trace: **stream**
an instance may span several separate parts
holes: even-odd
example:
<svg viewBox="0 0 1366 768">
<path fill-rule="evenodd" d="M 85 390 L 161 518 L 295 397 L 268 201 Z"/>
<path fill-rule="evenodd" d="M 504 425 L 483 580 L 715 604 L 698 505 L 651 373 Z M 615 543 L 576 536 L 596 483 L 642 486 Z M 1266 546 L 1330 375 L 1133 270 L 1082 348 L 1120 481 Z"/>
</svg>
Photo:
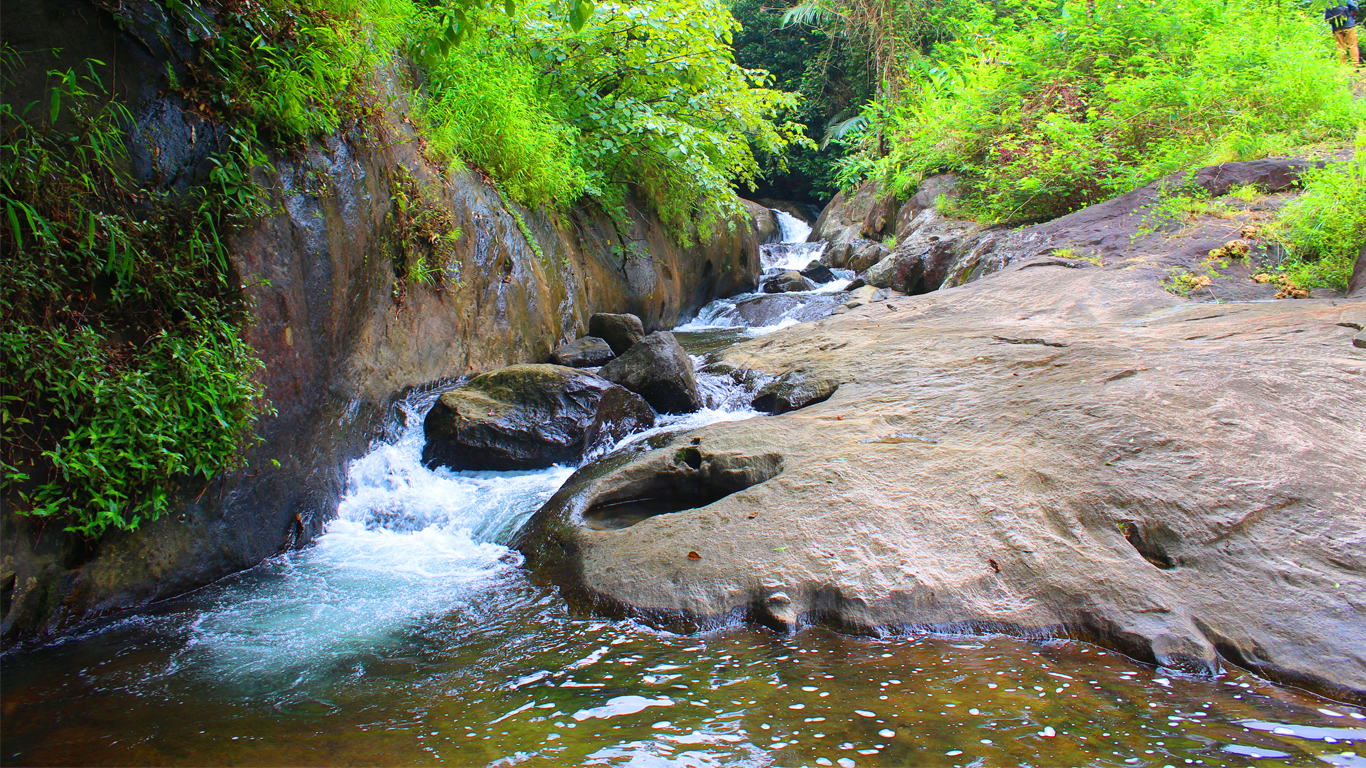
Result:
<svg viewBox="0 0 1366 768">
<path fill-rule="evenodd" d="M 507 541 L 571 474 L 572 466 L 524 472 L 458 472 L 421 466 L 422 418 L 441 390 L 415 392 L 397 405 L 389 432 L 351 466 L 337 517 L 313 547 L 276 556 L 255 569 L 38 649 L 8 653 L 3 660 L 3 762 L 7 765 L 462 765 L 725 766 L 1306 765 L 1366 766 L 1366 712 L 1229 669 L 1218 679 L 1187 677 L 1076 641 L 978 636 L 852 636 L 816 626 L 790 634 L 737 624 L 697 635 L 673 635 L 632 620 L 610 621 L 572 610 L 552 589 L 533 585 Z M 699 363 L 713 350 L 826 313 L 840 302 L 849 273 L 803 294 L 738 296 L 714 302 L 674 332 Z M 663 419 L 651 433 L 760 416 L 731 382 L 699 374 L 709 406 L 700 413 Z M 804 242 L 811 228 L 779 213 L 785 242 L 764 246 L 764 266 L 770 270 L 803 268 L 822 247 Z"/>
</svg>

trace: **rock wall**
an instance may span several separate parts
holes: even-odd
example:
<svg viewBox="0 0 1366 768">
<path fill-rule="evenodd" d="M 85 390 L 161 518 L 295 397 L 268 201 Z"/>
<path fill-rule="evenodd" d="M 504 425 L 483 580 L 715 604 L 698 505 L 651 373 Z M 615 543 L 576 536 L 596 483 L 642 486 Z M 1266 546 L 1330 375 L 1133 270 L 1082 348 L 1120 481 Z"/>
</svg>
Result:
<svg viewBox="0 0 1366 768">
<path fill-rule="evenodd" d="M 754 288 L 759 271 L 758 247 L 750 220 L 735 221 L 690 248 L 675 245 L 657 219 L 630 205 L 630 231 L 621 232 L 608 215 L 590 205 L 559 211 L 529 211 L 508 203 L 478 174 L 464 166 L 444 170 L 427 163 L 400 103 L 365 125 L 281 159 L 257 180 L 271 190 L 278 212 L 238 236 L 231 246 L 231 264 L 253 302 L 253 323 L 245 333 L 265 363 L 266 394 L 279 413 L 260 424 L 261 444 L 249 452 L 247 468 L 186 489 L 178 512 L 132 533 L 117 532 L 91 543 L 5 509 L 0 518 L 0 638 L 5 646 L 43 639 L 100 616 L 186 592 L 312 540 L 332 515 L 343 488 L 345 465 L 381 433 L 389 403 L 402 390 L 519 362 L 542 362 L 556 346 L 585 332 L 589 315 L 600 311 L 637 313 L 649 330 L 671 327 L 713 298 Z M 109 74 L 138 121 L 129 137 L 135 175 L 171 190 L 204 181 L 210 154 L 223 147 L 224 131 L 163 90 L 166 65 L 184 58 L 150 6 L 136 22 L 118 25 L 89 2 L 6 7 L 6 42 L 22 42 L 26 50 L 64 48 L 63 68 L 90 56 L 115 63 Z M 392 204 L 389 180 L 401 169 L 436 192 L 463 232 L 458 245 L 459 278 L 437 288 L 396 283 L 392 238 L 385 221 Z"/>
</svg>

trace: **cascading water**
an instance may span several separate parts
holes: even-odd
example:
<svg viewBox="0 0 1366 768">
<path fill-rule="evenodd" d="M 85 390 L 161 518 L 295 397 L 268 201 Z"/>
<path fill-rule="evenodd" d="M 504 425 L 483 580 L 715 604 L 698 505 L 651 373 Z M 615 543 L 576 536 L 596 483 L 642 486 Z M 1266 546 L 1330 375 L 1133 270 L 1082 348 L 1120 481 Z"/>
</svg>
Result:
<svg viewBox="0 0 1366 768">
<path fill-rule="evenodd" d="M 398 405 L 393 434 L 351 465 L 339 513 L 313 548 L 280 556 L 251 571 L 52 646 L 6 657 L 4 764 L 380 764 L 664 766 L 777 765 L 1213 765 L 1264 757 L 1282 765 L 1363 765 L 1351 743 L 1366 741 L 1366 711 L 1278 688 L 1241 672 L 1218 681 L 1182 677 L 1074 642 L 1025 643 L 1004 638 L 850 637 L 817 626 L 786 637 L 737 623 L 694 638 L 657 631 L 641 624 L 576 615 L 552 590 L 532 584 L 507 544 L 520 525 L 570 476 L 570 466 L 527 472 L 454 472 L 421 465 L 422 419 L 438 392 L 416 393 Z M 714 302 L 675 333 L 701 364 L 705 352 L 830 309 L 846 279 L 814 291 L 773 295 L 753 294 Z M 729 379 L 698 374 L 709 407 L 626 439 L 628 444 L 659 432 L 757 416 Z M 802 268 L 821 252 L 804 223 L 779 212 L 784 242 L 764 246 L 763 262 L 771 271 Z"/>
<path fill-rule="evenodd" d="M 676 332 L 697 332 L 728 328 L 743 329 L 743 334 L 735 337 L 762 335 L 828 314 L 839 302 L 838 295 L 844 291 L 855 275 L 847 270 L 831 270 L 838 278 L 810 290 L 778 294 L 748 293 L 717 300 L 703 307 L 693 320 L 676 328 Z M 784 211 L 774 210 L 782 236 L 781 242 L 765 244 L 760 247 L 764 278 L 789 270 L 802 271 L 823 254 L 824 242 L 806 242 L 812 230 L 811 226 Z"/>
</svg>

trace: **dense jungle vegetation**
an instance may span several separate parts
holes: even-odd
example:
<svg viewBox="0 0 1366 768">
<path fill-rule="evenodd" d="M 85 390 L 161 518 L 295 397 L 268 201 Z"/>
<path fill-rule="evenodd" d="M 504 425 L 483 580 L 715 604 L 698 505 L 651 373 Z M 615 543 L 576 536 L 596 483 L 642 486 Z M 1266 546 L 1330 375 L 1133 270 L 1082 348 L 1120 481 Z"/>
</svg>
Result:
<svg viewBox="0 0 1366 768">
<path fill-rule="evenodd" d="M 1135 3 L 1023 2 L 967 3 L 953 0 L 904 4 L 881 0 L 804 0 L 785 13 L 786 23 L 813 27 L 861 52 L 876 91 L 856 117 L 831 125 L 826 137 L 841 142 L 844 152 L 837 161 L 836 186 L 848 187 L 871 178 L 885 191 L 908 196 L 928 174 L 958 173 L 962 193 L 954 214 L 988 223 L 1023 223 L 1046 220 L 1110 198 L 1173 173 L 1214 163 L 1335 150 L 1351 143 L 1366 119 L 1366 109 L 1354 94 L 1353 73 L 1339 63 L 1318 5 L 1257 0 L 1144 0 Z M 1359 167 L 1351 164 L 1307 176 L 1307 194 L 1286 212 L 1277 232 L 1292 254 L 1284 268 L 1305 286 L 1345 287 L 1354 260 L 1366 238 Z"/>
<path fill-rule="evenodd" d="M 0 269 L 4 483 L 18 510 L 90 536 L 138 526 L 165 513 L 177 492 L 195 496 L 219 472 L 240 466 L 258 418 L 270 411 L 256 378 L 260 362 L 240 336 L 250 311 L 225 252 L 232 235 L 279 207 L 266 182 L 270 164 L 339 131 L 367 131 L 389 103 L 405 103 L 432 162 L 475 165 L 517 203 L 554 208 L 590 201 L 620 216 L 630 194 L 657 212 L 677 241 L 686 242 L 740 212 L 737 188 L 816 202 L 865 179 L 904 196 L 929 174 L 952 170 L 964 180 L 959 214 L 987 222 L 1023 222 L 1054 217 L 1194 165 L 1348 144 L 1366 117 L 1314 8 L 1255 0 L 1141 0 L 1135 3 L 807 0 L 766 5 L 762 0 L 666 0 L 591 4 L 588 0 L 541 0 L 488 6 L 481 0 L 151 0 L 136 13 L 189 43 L 190 55 L 167 66 L 164 89 L 221 126 L 212 172 L 174 190 L 157 185 L 130 155 L 131 114 L 109 91 L 103 62 L 50 73 L 50 93 L 34 103 L 0 105 L 4 257 Z M 1310 192 L 1287 213 L 1283 230 L 1305 281 L 1345 283 L 1342 265 L 1366 237 L 1362 174 L 1331 170 L 1309 176 Z M 435 251 L 407 265 L 409 281 L 439 281 L 446 265 Z M 47 66 L 46 52 L 6 49 L 4 72 Z M 105 11 L 131 27 L 133 6 L 106 3 Z M 1345 213 L 1336 200 L 1358 200 Z"/>
</svg>

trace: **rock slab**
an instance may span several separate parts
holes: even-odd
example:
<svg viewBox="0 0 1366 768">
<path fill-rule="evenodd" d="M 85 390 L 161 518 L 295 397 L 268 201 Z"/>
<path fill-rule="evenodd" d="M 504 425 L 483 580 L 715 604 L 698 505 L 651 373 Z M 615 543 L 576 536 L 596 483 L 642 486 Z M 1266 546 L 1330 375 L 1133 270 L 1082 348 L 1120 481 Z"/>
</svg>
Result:
<svg viewBox="0 0 1366 768">
<path fill-rule="evenodd" d="M 453 469 L 502 471 L 537 469 L 557 464 L 576 464 L 593 451 L 607 447 L 632 432 L 654 426 L 655 414 L 640 396 L 605 379 L 567 367 L 544 364 L 522 364 L 481 375 L 466 384 L 442 395 L 424 420 L 425 444 L 422 460 L 428 467 L 443 466 Z"/>
<path fill-rule="evenodd" d="M 585 500 L 565 497 L 536 514 L 522 549 L 535 572 L 595 601 L 687 627 L 739 616 L 787 628 L 820 621 L 872 631 L 1000 632 L 1027 637 L 1070 637 L 1095 642 L 1149 662 L 1206 675 L 1235 666 L 1347 701 L 1366 703 L 1366 353 L 1355 346 L 1358 300 L 1195 303 L 1162 290 L 1165 271 L 1158 265 L 1079 269 L 1061 258 L 1023 260 L 965 287 L 882 301 L 750 340 L 721 353 L 716 365 L 777 378 L 796 370 L 844 382 L 827 402 L 773 418 L 717 423 L 677 437 L 716 455 L 761 451 L 782 456 L 780 475 L 704 506 L 646 517 L 625 528 L 595 531 L 577 522 L 572 508 Z M 603 467 L 586 500 L 631 494 L 637 466 L 665 467 L 678 449 L 668 446 Z"/>
<path fill-rule="evenodd" d="M 697 384 L 691 359 L 670 332 L 655 332 L 644 338 L 624 354 L 601 369 L 600 376 L 638 394 L 657 411 L 664 413 L 688 413 L 697 411 L 702 407 L 703 401 Z"/>
</svg>

